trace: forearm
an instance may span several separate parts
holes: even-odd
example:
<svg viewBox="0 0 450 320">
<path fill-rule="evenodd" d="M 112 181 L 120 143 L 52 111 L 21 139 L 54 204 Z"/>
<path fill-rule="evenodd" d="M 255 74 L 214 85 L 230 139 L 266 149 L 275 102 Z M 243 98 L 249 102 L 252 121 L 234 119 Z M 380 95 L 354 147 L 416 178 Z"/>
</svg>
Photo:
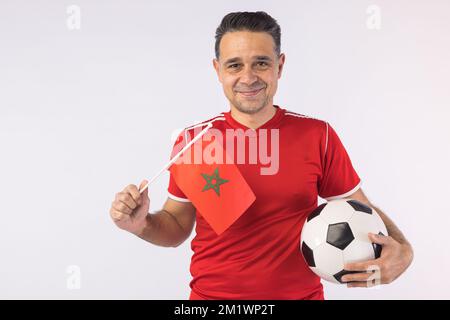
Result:
<svg viewBox="0 0 450 320">
<path fill-rule="evenodd" d="M 175 247 L 182 243 L 188 237 L 186 232 L 178 222 L 176 218 L 166 210 L 162 210 L 157 212 L 148 214 L 146 218 L 146 224 L 144 228 L 137 236 L 144 240 L 149 242 L 158 246 L 167 247 Z"/>
</svg>

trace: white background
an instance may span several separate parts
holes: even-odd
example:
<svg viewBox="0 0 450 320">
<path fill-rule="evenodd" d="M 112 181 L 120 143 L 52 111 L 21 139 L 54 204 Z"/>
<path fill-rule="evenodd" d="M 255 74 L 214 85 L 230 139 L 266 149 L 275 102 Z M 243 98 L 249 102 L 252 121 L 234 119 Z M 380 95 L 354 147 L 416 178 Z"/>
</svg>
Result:
<svg viewBox="0 0 450 320">
<path fill-rule="evenodd" d="M 189 295 L 190 240 L 177 248 L 156 247 L 116 228 L 110 219 L 108 211 L 115 194 L 127 185 L 153 176 L 168 159 L 174 130 L 230 109 L 212 67 L 215 29 L 224 15 L 232 11 L 266 11 L 278 20 L 282 29 L 282 49 L 287 59 L 275 103 L 290 110 L 329 121 L 337 131 L 363 181 L 362 187 L 370 200 L 392 217 L 414 246 L 415 259 L 410 269 L 393 284 L 376 289 L 352 289 L 325 283 L 327 299 L 411 299 L 450 298 L 448 271 L 450 267 L 449 232 L 449 149 L 450 1 L 360 1 L 221 1 L 11 1 L 0 1 L 0 298 L 57 298 L 64 299 L 93 298 L 184 299 Z M 150 189 L 152 211 L 160 209 L 165 199 L 168 177 L 166 173 Z M 70 30 L 66 24 L 68 6 L 75 4 L 81 8 L 81 30 Z M 366 25 L 368 5 L 377 5 L 381 10 L 381 30 L 371 30 Z M 81 289 L 70 290 L 67 286 L 70 265 L 79 266 L 81 273 Z"/>
</svg>

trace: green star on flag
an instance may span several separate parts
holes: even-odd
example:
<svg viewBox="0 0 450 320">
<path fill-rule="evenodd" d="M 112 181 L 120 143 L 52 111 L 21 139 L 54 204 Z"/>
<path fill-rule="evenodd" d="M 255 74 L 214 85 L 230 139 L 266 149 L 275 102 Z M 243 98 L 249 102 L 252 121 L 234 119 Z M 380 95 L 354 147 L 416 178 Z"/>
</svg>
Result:
<svg viewBox="0 0 450 320">
<path fill-rule="evenodd" d="M 219 197 L 220 195 L 220 186 L 225 183 L 230 181 L 225 179 L 224 179 L 219 176 L 219 168 L 217 167 L 212 175 L 210 175 L 203 173 L 201 174 L 206 181 L 206 184 L 202 190 L 202 191 L 206 191 L 210 189 L 214 190 Z"/>
</svg>

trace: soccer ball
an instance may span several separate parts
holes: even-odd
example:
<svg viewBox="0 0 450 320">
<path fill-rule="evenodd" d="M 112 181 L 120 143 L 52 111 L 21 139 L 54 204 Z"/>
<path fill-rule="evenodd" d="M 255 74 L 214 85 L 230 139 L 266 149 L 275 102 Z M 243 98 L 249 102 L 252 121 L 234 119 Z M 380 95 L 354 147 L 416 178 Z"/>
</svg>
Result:
<svg viewBox="0 0 450 320">
<path fill-rule="evenodd" d="M 303 227 L 301 235 L 301 251 L 308 265 L 313 272 L 325 280 L 336 283 L 341 283 L 342 276 L 350 272 L 344 270 L 344 265 L 348 263 L 374 259 L 380 257 L 381 251 L 381 246 L 373 243 L 369 240 L 368 233 L 388 235 L 386 228 L 381 218 L 374 209 L 356 200 L 350 199 L 340 199 L 324 203 L 317 207 L 308 217 Z"/>
</svg>

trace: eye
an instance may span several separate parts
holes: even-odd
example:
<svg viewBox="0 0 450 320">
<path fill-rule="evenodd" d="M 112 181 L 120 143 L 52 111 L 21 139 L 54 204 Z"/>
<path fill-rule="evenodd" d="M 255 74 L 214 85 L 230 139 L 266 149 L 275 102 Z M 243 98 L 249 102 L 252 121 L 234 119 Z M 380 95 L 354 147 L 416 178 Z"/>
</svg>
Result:
<svg viewBox="0 0 450 320">
<path fill-rule="evenodd" d="M 232 64 L 227 67 L 229 68 L 236 68 L 240 65 L 238 64 Z"/>
<path fill-rule="evenodd" d="M 263 66 L 267 66 L 267 63 L 262 61 L 257 63 L 259 64 L 257 65 Z"/>
</svg>

